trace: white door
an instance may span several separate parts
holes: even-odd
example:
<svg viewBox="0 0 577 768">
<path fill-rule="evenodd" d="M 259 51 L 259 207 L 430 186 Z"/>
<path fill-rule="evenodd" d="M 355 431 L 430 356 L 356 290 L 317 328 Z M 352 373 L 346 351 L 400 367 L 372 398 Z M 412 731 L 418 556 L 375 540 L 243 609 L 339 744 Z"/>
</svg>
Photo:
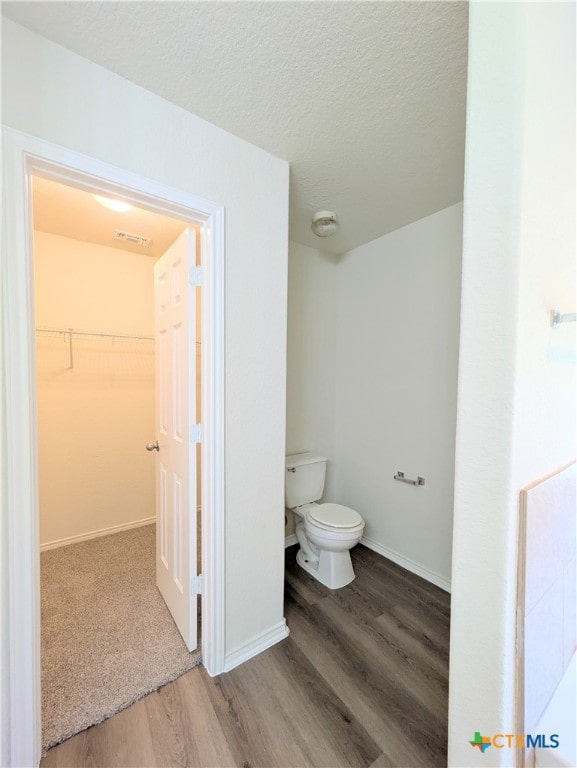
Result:
<svg viewBox="0 0 577 768">
<path fill-rule="evenodd" d="M 196 443 L 199 431 L 195 429 L 196 405 L 196 289 L 192 285 L 196 282 L 195 233 L 187 229 L 156 263 L 154 269 L 156 365 L 156 445 L 146 447 L 156 449 L 156 495 L 156 567 L 157 585 L 189 650 L 197 647 L 196 545 L 196 494 L 197 490 Z"/>
</svg>

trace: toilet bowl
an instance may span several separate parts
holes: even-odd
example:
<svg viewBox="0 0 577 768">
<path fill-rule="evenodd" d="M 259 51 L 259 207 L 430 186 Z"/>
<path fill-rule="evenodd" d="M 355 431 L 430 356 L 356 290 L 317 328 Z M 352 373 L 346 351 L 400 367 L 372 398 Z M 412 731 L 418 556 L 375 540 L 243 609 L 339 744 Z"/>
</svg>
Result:
<svg viewBox="0 0 577 768">
<path fill-rule="evenodd" d="M 355 511 L 345 506 L 333 503 L 315 503 L 322 495 L 326 470 L 326 458 L 310 452 L 286 456 L 287 479 L 285 487 L 285 500 L 287 505 L 295 514 L 297 540 L 300 546 L 297 556 L 297 562 L 302 568 L 327 587 L 337 589 L 347 585 L 355 578 L 349 551 L 360 541 L 365 524 L 361 516 Z"/>
</svg>

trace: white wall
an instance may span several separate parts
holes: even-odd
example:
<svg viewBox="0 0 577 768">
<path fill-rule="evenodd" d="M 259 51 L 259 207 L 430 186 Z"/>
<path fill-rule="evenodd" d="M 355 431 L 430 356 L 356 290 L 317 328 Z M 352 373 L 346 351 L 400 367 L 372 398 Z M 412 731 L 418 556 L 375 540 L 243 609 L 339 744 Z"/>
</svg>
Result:
<svg viewBox="0 0 577 768">
<path fill-rule="evenodd" d="M 326 499 L 330 499 L 334 488 L 335 432 L 336 315 L 336 284 L 337 270 L 335 257 L 292 241 L 289 246 L 288 313 L 287 386 L 287 454 L 311 450 L 326 456 L 329 460 L 325 490 Z"/>
<path fill-rule="evenodd" d="M 462 235 L 462 205 L 458 204 L 346 253 L 337 268 L 337 308 L 336 445 L 336 500 L 357 510 L 366 521 L 365 536 L 369 545 L 447 589 L 450 584 L 458 342 Z M 404 471 L 407 477 L 424 476 L 427 485 L 417 488 L 392 480 L 397 470 Z"/>
<path fill-rule="evenodd" d="M 574 327 L 550 330 L 549 311 L 575 312 L 575 8 L 570 3 L 471 3 L 469 23 L 470 38 L 464 219 L 463 279 L 456 466 L 449 722 L 449 766 L 513 766 L 514 750 L 492 748 L 482 755 L 467 743 L 477 729 L 486 734 L 515 732 L 515 610 L 519 489 L 572 459 L 575 454 L 575 374 Z"/>
<path fill-rule="evenodd" d="M 284 455 L 285 451 L 286 323 L 288 212 L 288 164 L 112 73 L 4 19 L 2 28 L 3 82 L 2 116 L 4 124 L 226 206 L 225 316 L 225 408 L 226 652 L 230 652 L 283 622 Z M 257 549 L 258 558 L 248 555 Z"/>
<path fill-rule="evenodd" d="M 79 336 L 73 337 L 73 365 L 70 369 L 68 336 L 39 333 L 36 337 L 40 511 L 40 545 L 54 544 L 155 518 L 155 457 L 144 449 L 145 443 L 155 438 L 154 342 Z M 35 283 L 35 318 L 37 327 L 92 329 L 154 337 L 153 278 L 153 257 L 36 231 L 34 241 Z"/>
</svg>

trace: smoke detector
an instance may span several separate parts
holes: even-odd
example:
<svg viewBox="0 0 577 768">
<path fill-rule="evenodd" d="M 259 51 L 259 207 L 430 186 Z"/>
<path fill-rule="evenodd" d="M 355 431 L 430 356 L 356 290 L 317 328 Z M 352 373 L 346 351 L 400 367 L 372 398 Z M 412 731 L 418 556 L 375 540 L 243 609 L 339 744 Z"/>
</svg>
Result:
<svg viewBox="0 0 577 768">
<path fill-rule="evenodd" d="M 139 245 L 145 247 L 149 247 L 153 239 L 144 235 L 136 234 L 131 233 L 120 230 L 116 230 L 114 237 L 117 239 L 133 244 Z"/>
<path fill-rule="evenodd" d="M 313 216 L 312 231 L 319 237 L 329 237 L 337 231 L 337 215 L 331 211 L 319 211 Z"/>
<path fill-rule="evenodd" d="M 312 224 L 312 229 L 315 234 L 320 237 L 328 237 L 334 234 L 337 228 L 337 223 L 336 214 L 330 211 L 320 211 L 313 215 Z"/>
</svg>

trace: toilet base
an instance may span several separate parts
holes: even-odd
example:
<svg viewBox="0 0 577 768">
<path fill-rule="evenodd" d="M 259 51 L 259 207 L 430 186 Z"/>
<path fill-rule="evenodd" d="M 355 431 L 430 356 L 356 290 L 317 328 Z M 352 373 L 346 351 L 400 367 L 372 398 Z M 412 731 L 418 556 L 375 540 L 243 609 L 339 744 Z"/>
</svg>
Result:
<svg viewBox="0 0 577 768">
<path fill-rule="evenodd" d="M 296 559 L 298 564 L 308 573 L 325 586 L 331 589 L 338 589 L 345 586 L 353 581 L 355 576 L 349 551 L 333 552 L 325 550 L 321 550 L 318 562 L 313 562 L 309 560 L 303 550 L 299 549 Z"/>
</svg>

